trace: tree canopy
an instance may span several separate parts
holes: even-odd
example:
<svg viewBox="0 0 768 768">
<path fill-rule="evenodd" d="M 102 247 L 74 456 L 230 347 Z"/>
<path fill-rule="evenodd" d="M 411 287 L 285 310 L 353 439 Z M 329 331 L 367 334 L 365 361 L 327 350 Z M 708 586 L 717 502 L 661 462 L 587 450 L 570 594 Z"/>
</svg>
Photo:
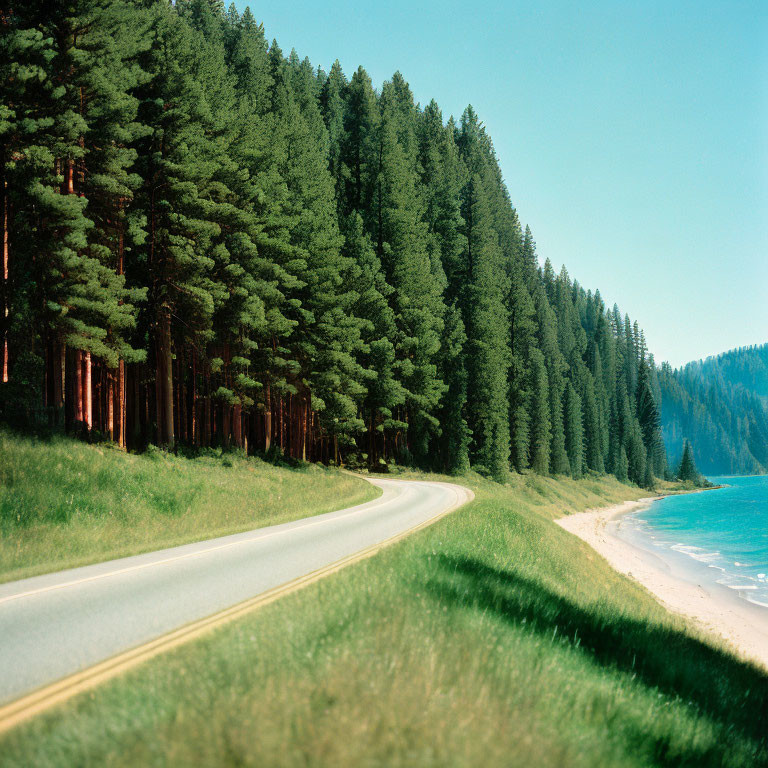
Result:
<svg viewBox="0 0 768 768">
<path fill-rule="evenodd" d="M 5 4 L 0 14 L 2 89 L 0 112 L 0 211 L 3 229 L 0 412 L 5 420 L 44 421 L 132 448 L 218 445 L 303 459 L 366 464 L 376 470 L 393 461 L 454 473 L 472 467 L 502 482 L 511 471 L 580 475 L 607 472 L 646 486 L 667 472 L 659 415 L 663 410 L 659 377 L 638 325 L 538 255 L 533 233 L 520 222 L 487 130 L 471 105 L 458 119 L 445 118 L 435 101 L 419 106 L 400 71 L 377 90 L 362 66 L 348 77 L 336 61 L 328 73 L 268 39 L 251 12 L 210 0 L 77 0 L 51 13 L 44 2 Z"/>
</svg>

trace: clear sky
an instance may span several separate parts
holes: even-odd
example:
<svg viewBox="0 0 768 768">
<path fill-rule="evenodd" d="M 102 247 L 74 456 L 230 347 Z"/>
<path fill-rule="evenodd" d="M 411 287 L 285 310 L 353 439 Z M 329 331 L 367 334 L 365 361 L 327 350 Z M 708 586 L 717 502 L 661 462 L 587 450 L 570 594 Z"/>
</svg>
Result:
<svg viewBox="0 0 768 768">
<path fill-rule="evenodd" d="M 437 0 L 373 2 L 330 0 L 322 2 L 264 0 L 251 4 L 255 16 L 287 54 L 291 48 L 327 70 L 337 57 L 348 77 L 362 63 L 377 87 L 399 69 L 422 105 L 434 97 L 448 117 L 472 103 L 493 138 L 504 176 L 523 225 L 530 224 L 542 259 L 549 257 L 557 268 L 564 262 L 572 276 L 587 288 L 598 288 L 608 304 L 617 303 L 644 327 L 651 352 L 674 365 L 747 344 L 768 342 L 768 0 L 644 2 L 640 0 L 509 2 Z"/>
</svg>

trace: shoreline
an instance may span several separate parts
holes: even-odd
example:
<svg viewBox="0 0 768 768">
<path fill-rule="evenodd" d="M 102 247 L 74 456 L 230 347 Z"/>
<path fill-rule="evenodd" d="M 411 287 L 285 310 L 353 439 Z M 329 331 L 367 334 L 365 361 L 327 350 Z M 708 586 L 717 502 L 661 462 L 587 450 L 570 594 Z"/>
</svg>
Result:
<svg viewBox="0 0 768 768">
<path fill-rule="evenodd" d="M 693 621 L 698 628 L 722 641 L 737 655 L 768 670 L 768 610 L 749 603 L 727 588 L 702 578 L 701 572 L 669 557 L 665 550 L 651 551 L 620 536 L 618 532 L 622 518 L 630 513 L 645 509 L 663 496 L 654 496 L 575 514 L 557 519 L 556 523 L 588 544 L 618 572 L 628 576 L 651 592 L 660 604 L 670 611 Z"/>
</svg>

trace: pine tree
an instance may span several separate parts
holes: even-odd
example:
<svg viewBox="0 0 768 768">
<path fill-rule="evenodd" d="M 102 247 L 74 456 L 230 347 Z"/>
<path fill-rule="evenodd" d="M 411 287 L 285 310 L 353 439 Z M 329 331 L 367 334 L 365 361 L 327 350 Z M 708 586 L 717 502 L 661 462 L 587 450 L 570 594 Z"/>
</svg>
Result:
<svg viewBox="0 0 768 768">
<path fill-rule="evenodd" d="M 271 133 L 273 142 L 283 141 L 286 151 L 279 169 L 288 191 L 287 208 L 292 216 L 289 239 L 297 254 L 293 272 L 303 285 L 294 294 L 300 303 L 296 312 L 296 332 L 288 344 L 292 358 L 300 364 L 301 375 L 290 382 L 286 391 L 306 409 L 310 392 L 313 409 L 320 411 L 320 425 L 336 444 L 351 442 L 355 433 L 364 429 L 363 421 L 358 418 L 358 403 L 364 394 L 363 371 L 355 358 L 361 344 L 359 322 L 350 312 L 356 297 L 344 283 L 353 264 L 341 252 L 342 238 L 338 229 L 333 180 L 328 169 L 328 147 L 326 130 L 320 114 L 310 69 L 297 63 L 287 64 L 274 44 L 270 52 L 274 128 Z"/>
<path fill-rule="evenodd" d="M 441 453 L 438 468 L 443 468 L 451 474 L 461 474 L 470 468 L 469 451 L 472 436 L 465 417 L 467 397 L 467 385 L 468 377 L 465 362 L 464 351 L 467 341 L 464 325 L 459 311 L 454 304 L 446 310 L 443 343 L 440 355 L 439 373 L 448 388 L 443 397 L 439 420 L 441 427 Z"/>
<path fill-rule="evenodd" d="M 510 427 L 513 463 L 518 472 L 527 468 L 530 449 L 532 410 L 538 405 L 531 401 L 535 398 L 548 398 L 548 384 L 544 385 L 542 376 L 546 376 L 543 356 L 536 347 L 535 307 L 527 289 L 520 264 L 512 264 L 510 272 L 509 318 L 510 336 L 509 396 L 510 400 Z M 543 429 L 539 429 L 539 445 L 537 454 L 540 461 L 542 445 L 541 437 L 549 431 L 542 423 Z M 537 359 L 534 364 L 533 357 L 538 352 Z M 548 424 L 548 415 L 544 420 Z"/>
<path fill-rule="evenodd" d="M 106 410 L 99 409 L 99 427 L 123 441 L 122 364 L 142 355 L 127 342 L 135 323 L 135 303 L 142 300 L 145 289 L 127 290 L 123 274 L 124 258 L 133 241 L 143 236 L 137 222 L 125 213 L 138 179 L 128 171 L 136 156 L 129 144 L 143 129 L 135 121 L 137 104 L 127 91 L 144 77 L 134 60 L 142 44 L 144 25 L 143 15 L 123 2 L 105 4 L 92 0 L 82 0 L 64 7 L 30 3 L 12 14 L 18 29 L 7 39 L 31 65 L 23 68 L 7 103 L 16 119 L 25 113 L 25 145 L 13 147 L 12 122 L 5 146 L 13 152 L 13 171 L 4 203 L 6 264 L 17 261 L 20 309 L 25 303 L 46 307 L 27 324 L 27 351 L 21 359 L 34 358 L 37 338 L 44 344 L 49 386 L 45 394 L 54 419 L 69 392 L 70 419 L 88 430 L 93 426 L 94 389 L 101 384 L 102 372 L 107 380 Z M 117 375 L 102 368 L 95 382 L 94 366 L 100 360 Z M 26 234 L 18 239 L 13 261 L 13 231 Z M 69 365 L 65 365 L 65 347 L 70 347 Z M 115 435 L 115 407 L 120 427 Z"/>
<path fill-rule="evenodd" d="M 695 464 L 693 456 L 693 452 L 689 441 L 685 439 L 683 451 L 680 463 L 678 467 L 677 475 L 678 479 L 684 482 L 691 482 L 695 484 L 700 484 L 700 476 Z"/>
<path fill-rule="evenodd" d="M 547 412 L 549 416 L 549 427 L 551 434 L 550 471 L 554 474 L 569 474 L 570 470 L 568 455 L 566 450 L 563 411 L 563 399 L 565 388 L 564 373 L 567 367 L 560 351 L 557 336 L 557 326 L 555 316 L 548 299 L 544 286 L 540 284 L 535 295 L 538 341 L 538 345 L 544 356 L 547 373 L 549 400 Z M 536 403 L 536 408 L 544 412 L 542 404 Z M 535 426 L 536 420 L 532 416 L 532 422 Z"/>
<path fill-rule="evenodd" d="M 53 204 L 57 183 L 54 153 L 54 137 L 50 134 L 54 97 L 50 64 L 55 54 L 51 42 L 35 24 L 35 17 L 4 6 L 0 15 L 0 149 L 0 216 L 2 220 L 2 250 L 0 261 L 0 411 L 6 420 L 29 421 L 42 396 L 43 359 L 37 342 L 41 319 L 35 309 L 40 306 L 36 295 L 40 287 L 36 278 L 34 252 L 47 253 L 56 243 L 45 239 L 41 227 L 41 203 Z M 58 399 L 62 398 L 60 377 Z"/>
<path fill-rule="evenodd" d="M 533 349 L 531 353 L 532 371 L 532 409 L 530 439 L 530 464 L 533 469 L 540 474 L 548 474 L 552 465 L 551 450 L 552 440 L 550 402 L 550 389 L 544 355 L 537 349 Z"/>
<path fill-rule="evenodd" d="M 419 464 L 427 460 L 429 438 L 439 428 L 434 413 L 445 388 L 438 376 L 436 363 L 439 355 L 445 307 L 441 297 L 443 278 L 441 266 L 430 259 L 428 243 L 430 237 L 424 219 L 415 170 L 406 153 L 415 151 L 415 143 L 400 143 L 399 134 L 410 134 L 408 126 L 402 124 L 403 94 L 395 83 L 386 84 L 382 97 L 382 113 L 378 134 L 378 164 L 374 178 L 371 224 L 373 240 L 388 283 L 392 286 L 391 302 L 398 327 L 397 350 L 401 380 L 407 392 L 406 405 L 409 426 L 407 438 L 409 451 Z"/>
<path fill-rule="evenodd" d="M 571 475 L 576 478 L 581 477 L 584 471 L 584 434 L 582 416 L 582 401 L 570 380 L 566 384 L 564 412 L 565 428 L 565 439 Z"/>
<path fill-rule="evenodd" d="M 228 162 L 215 133 L 227 116 L 213 114 L 204 83 L 205 56 L 217 53 L 170 8 L 153 6 L 153 44 L 141 62 L 153 78 L 139 93 L 142 101 L 139 114 L 151 132 L 138 143 L 139 159 L 136 166 L 144 182 L 136 197 L 136 211 L 146 218 L 149 235 L 133 265 L 132 279 L 138 281 L 149 275 L 150 288 L 145 324 L 154 346 L 156 425 L 158 444 L 173 446 L 176 440 L 175 396 L 173 362 L 174 346 L 204 348 L 212 337 L 214 295 L 225 293 L 212 279 L 215 264 L 213 249 L 220 234 L 222 217 L 227 215 L 226 188 L 215 178 L 220 167 Z M 183 316 L 185 323 L 173 322 Z"/>
<path fill-rule="evenodd" d="M 443 291 L 446 303 L 450 304 L 445 313 L 445 328 L 438 357 L 438 371 L 447 388 L 442 397 L 439 418 L 441 433 L 441 465 L 456 474 L 469 467 L 469 450 L 470 431 L 466 421 L 467 373 L 464 351 L 467 340 L 464 323 L 457 305 L 459 285 L 455 279 L 465 247 L 460 208 L 460 193 L 462 184 L 463 168 L 455 141 L 453 125 L 444 126 L 440 109 L 433 100 L 425 109 L 417 126 L 418 148 L 418 163 L 421 169 L 421 190 L 425 200 L 424 217 L 428 227 L 428 245 L 433 274 L 438 275 L 444 286 Z"/>
<path fill-rule="evenodd" d="M 638 376 L 638 381 L 636 395 L 636 412 L 642 434 L 644 444 L 648 454 L 650 469 L 651 473 L 654 466 L 657 462 L 656 457 L 660 448 L 660 442 L 659 437 L 661 424 L 660 415 L 652 391 L 650 372 L 648 364 L 645 358 L 645 350 L 642 348 Z"/>
<path fill-rule="evenodd" d="M 509 290 L 498 234 L 494 227 L 494 213 L 488 188 L 492 174 L 484 149 L 487 137 L 472 108 L 468 107 L 462 118 L 459 146 L 469 172 L 462 194 L 463 233 L 466 239 L 466 248 L 462 258 L 462 292 L 460 304 L 468 337 L 467 350 L 468 388 L 469 393 L 468 422 L 473 435 L 472 458 L 496 479 L 503 480 L 509 470 L 509 411 L 508 388 L 509 354 L 509 329 L 505 301 Z"/>
<path fill-rule="evenodd" d="M 361 407 L 361 418 L 365 424 L 367 436 L 364 444 L 369 466 L 375 470 L 386 461 L 386 448 L 397 432 L 407 428 L 407 424 L 395 418 L 396 409 L 405 403 L 406 392 L 399 380 L 395 349 L 392 339 L 396 338 L 396 323 L 395 314 L 388 300 L 393 290 L 386 281 L 381 267 L 381 263 L 364 231 L 362 217 L 355 212 L 345 223 L 346 241 L 344 252 L 357 268 L 351 286 L 355 292 L 354 314 L 361 319 L 361 338 L 363 343 L 359 351 L 358 361 L 365 371 L 366 391 Z"/>
</svg>

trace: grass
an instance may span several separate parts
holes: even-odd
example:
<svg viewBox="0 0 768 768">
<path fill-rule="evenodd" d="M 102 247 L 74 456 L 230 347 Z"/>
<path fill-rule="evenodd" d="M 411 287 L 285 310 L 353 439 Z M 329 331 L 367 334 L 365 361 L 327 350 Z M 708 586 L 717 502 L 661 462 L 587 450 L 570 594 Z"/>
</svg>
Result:
<svg viewBox="0 0 768 768">
<path fill-rule="evenodd" d="M 768 676 L 701 637 L 680 619 L 667 613 L 639 586 L 616 573 L 586 545 L 551 522 L 557 515 L 648 494 L 607 479 L 564 480 L 525 476 L 505 488 L 477 478 L 468 479 L 477 499 L 432 527 L 366 560 L 139 668 L 5 735 L 0 743 L 3 766 L 335 766 L 521 766 L 525 767 L 756 766 L 768 764 L 765 724 L 768 707 Z"/>
<path fill-rule="evenodd" d="M 230 454 L 186 459 L 157 451 L 143 455 L 131 455 L 112 448 L 93 446 L 59 436 L 43 441 L 0 430 L 0 581 L 6 581 L 284 522 L 357 504 L 375 497 L 379 490 L 358 478 L 311 464 L 291 469 Z"/>
</svg>

